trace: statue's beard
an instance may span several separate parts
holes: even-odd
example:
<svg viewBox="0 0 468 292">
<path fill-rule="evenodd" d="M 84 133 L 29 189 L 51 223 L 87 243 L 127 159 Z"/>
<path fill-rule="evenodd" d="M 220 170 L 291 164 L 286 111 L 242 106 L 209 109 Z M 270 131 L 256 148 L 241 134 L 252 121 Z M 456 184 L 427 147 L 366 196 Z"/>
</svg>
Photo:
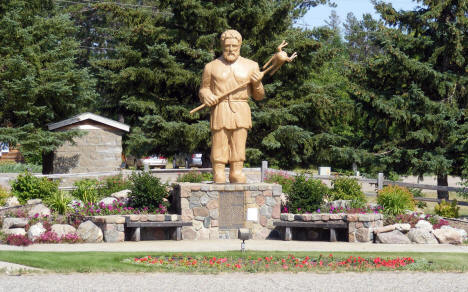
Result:
<svg viewBox="0 0 468 292">
<path fill-rule="evenodd" d="M 224 53 L 223 56 L 225 60 L 229 62 L 233 62 L 236 61 L 239 56 L 239 54 L 231 52 L 232 53 Z"/>
</svg>

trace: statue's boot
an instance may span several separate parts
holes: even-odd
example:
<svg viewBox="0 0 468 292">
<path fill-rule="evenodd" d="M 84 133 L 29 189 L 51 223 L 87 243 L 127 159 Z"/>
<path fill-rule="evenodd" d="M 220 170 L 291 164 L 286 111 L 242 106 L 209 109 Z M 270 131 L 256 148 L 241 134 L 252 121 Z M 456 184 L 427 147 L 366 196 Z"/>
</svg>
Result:
<svg viewBox="0 0 468 292">
<path fill-rule="evenodd" d="M 215 183 L 226 183 L 225 166 L 225 164 L 219 163 L 214 163 L 213 166 L 213 179 Z"/>
<path fill-rule="evenodd" d="M 230 165 L 230 172 L 229 177 L 230 183 L 246 183 L 246 177 L 244 173 L 242 172 L 243 166 L 243 162 L 241 161 L 239 162 L 231 162 Z"/>
</svg>

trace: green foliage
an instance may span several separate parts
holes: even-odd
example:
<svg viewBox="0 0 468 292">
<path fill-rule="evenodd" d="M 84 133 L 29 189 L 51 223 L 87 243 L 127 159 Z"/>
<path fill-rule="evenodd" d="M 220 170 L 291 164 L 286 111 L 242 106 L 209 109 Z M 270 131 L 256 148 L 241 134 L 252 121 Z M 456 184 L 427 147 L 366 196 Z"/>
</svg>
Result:
<svg viewBox="0 0 468 292">
<path fill-rule="evenodd" d="M 267 173 L 266 175 L 265 182 L 270 183 L 276 183 L 281 185 L 283 193 L 288 194 L 292 193 L 291 192 L 292 186 L 295 180 L 295 178 L 291 176 L 290 176 L 286 173 L 281 173 L 273 172 L 271 173 Z"/>
<path fill-rule="evenodd" d="M 384 207 L 384 212 L 391 215 L 397 215 L 405 213 L 406 210 L 414 210 L 415 206 L 414 199 L 412 194 L 407 188 L 394 185 L 390 185 L 385 187 L 378 192 L 377 199 L 378 204 Z"/>
<path fill-rule="evenodd" d="M 0 206 L 4 206 L 5 202 L 6 204 L 6 199 L 11 196 L 10 192 L 9 192 L 4 188 L 0 186 Z"/>
<path fill-rule="evenodd" d="M 435 205 L 434 210 L 437 215 L 444 217 L 453 218 L 457 218 L 459 217 L 459 213 L 460 207 L 457 206 L 457 200 L 454 200 L 450 203 L 445 200 L 444 200 L 440 202 L 441 203 Z"/>
<path fill-rule="evenodd" d="M 191 171 L 187 173 L 182 175 L 179 175 L 177 179 L 178 182 L 184 182 L 199 183 L 203 181 L 210 181 L 214 178 L 213 177 L 211 172 L 205 172 L 203 173 L 195 171 Z"/>
<path fill-rule="evenodd" d="M 330 201 L 339 200 L 351 200 L 351 207 L 356 208 L 363 207 L 367 200 L 365 195 L 362 191 L 357 179 L 346 177 L 341 177 L 332 181 L 332 185 L 333 187 L 330 192 Z"/>
<path fill-rule="evenodd" d="M 122 175 L 116 175 L 118 176 L 113 176 L 104 178 L 104 180 L 100 182 L 99 191 L 99 196 L 102 197 L 107 197 L 112 194 L 123 190 L 129 189 L 131 185 L 129 181 L 124 179 Z"/>
<path fill-rule="evenodd" d="M 291 190 L 288 196 L 288 208 L 291 212 L 295 213 L 314 212 L 319 209 L 323 202 L 324 195 L 326 195 L 329 191 L 328 187 L 319 180 L 306 178 L 304 175 L 298 175 L 295 180 L 291 187 Z"/>
<path fill-rule="evenodd" d="M 100 194 L 99 190 L 100 184 L 99 186 L 99 181 L 95 179 L 83 179 L 74 183 L 74 186 L 77 188 L 73 190 L 72 195 L 74 197 L 80 200 L 85 204 L 92 203 L 94 204 L 98 202 L 101 197 Z"/>
<path fill-rule="evenodd" d="M 40 178 L 33 176 L 30 172 L 26 172 L 18 175 L 18 176 L 12 183 L 12 188 L 11 190 L 12 194 L 18 198 L 19 202 L 23 204 L 27 202 L 27 200 L 34 199 L 41 199 L 46 200 L 51 197 L 55 195 L 58 191 L 59 182 L 50 180 L 44 177 Z"/>
<path fill-rule="evenodd" d="M 42 166 L 40 165 L 28 164 L 11 162 L 9 161 L 0 161 L 0 173 L 20 173 L 22 172 L 29 171 L 33 173 L 41 173 L 42 171 Z"/>
<path fill-rule="evenodd" d="M 47 130 L 47 124 L 68 118 L 88 107 L 96 97 L 94 90 L 95 82 L 90 76 L 87 68 L 80 68 L 75 61 L 80 51 L 80 42 L 75 39 L 76 27 L 68 15 L 57 11 L 53 0 L 10 0 L 2 2 L 0 10 L 0 84 L 0 99 L 2 107 L 0 114 L 0 141 L 7 142 L 12 146 L 19 145 L 22 153 L 28 160 L 36 163 L 40 162 L 42 153 L 49 153 L 66 141 L 71 141 L 78 131 L 51 132 Z"/>
<path fill-rule="evenodd" d="M 59 192 L 54 193 L 51 197 L 47 198 L 45 202 L 48 206 L 50 208 L 58 213 L 62 215 L 64 215 L 69 212 L 72 208 L 68 205 L 72 202 L 70 201 L 72 200 L 68 194 L 62 191 L 57 191 Z"/>
<path fill-rule="evenodd" d="M 135 208 L 142 208 L 146 207 L 150 210 L 155 210 L 161 207 L 160 205 L 168 207 L 168 203 L 163 200 L 168 197 L 167 185 L 161 183 L 160 179 L 151 175 L 150 173 L 146 172 L 141 173 L 133 173 L 130 178 L 132 184 L 130 189 L 131 193 L 129 197 L 130 199 L 130 205 Z"/>
<path fill-rule="evenodd" d="M 352 35 L 366 41 L 353 52 L 360 52 L 355 62 L 349 63 L 348 76 L 351 82 L 348 92 L 356 104 L 357 114 L 361 116 L 359 128 L 363 134 L 358 144 L 370 159 L 366 163 L 366 168 L 393 171 L 403 174 L 408 173 L 422 175 L 429 172 L 437 175 L 441 183 L 447 174 L 460 175 L 466 162 L 466 132 L 468 89 L 468 79 L 466 74 L 468 49 L 467 40 L 466 1 L 451 0 L 443 1 L 428 0 L 424 1 L 424 9 L 416 8 L 412 11 L 397 10 L 390 4 L 380 1 L 374 1 L 376 10 L 381 16 L 384 24 L 371 23 Z M 371 48 L 370 54 L 362 56 L 366 48 Z"/>
</svg>

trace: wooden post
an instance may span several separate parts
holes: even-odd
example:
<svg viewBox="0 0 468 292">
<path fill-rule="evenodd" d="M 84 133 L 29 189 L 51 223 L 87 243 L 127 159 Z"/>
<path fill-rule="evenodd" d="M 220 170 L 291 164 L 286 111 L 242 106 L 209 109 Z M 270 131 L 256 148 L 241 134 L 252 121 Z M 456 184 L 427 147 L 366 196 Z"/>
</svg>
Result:
<svg viewBox="0 0 468 292">
<path fill-rule="evenodd" d="M 377 184 L 377 188 L 378 190 L 382 190 L 383 189 L 384 175 L 383 173 L 378 173 Z"/>
<path fill-rule="evenodd" d="M 268 168 L 268 161 L 262 161 L 261 170 L 261 182 L 265 182 L 264 181 L 266 177 L 266 173 Z"/>
</svg>

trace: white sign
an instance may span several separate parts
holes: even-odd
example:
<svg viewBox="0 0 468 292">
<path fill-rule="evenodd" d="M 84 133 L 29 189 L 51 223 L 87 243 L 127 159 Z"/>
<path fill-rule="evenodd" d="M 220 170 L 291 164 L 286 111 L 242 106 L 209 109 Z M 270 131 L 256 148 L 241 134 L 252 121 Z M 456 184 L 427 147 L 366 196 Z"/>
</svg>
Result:
<svg viewBox="0 0 468 292">
<path fill-rule="evenodd" d="M 258 209 L 256 208 L 248 208 L 247 213 L 247 221 L 258 221 Z"/>
<path fill-rule="evenodd" d="M 331 167 L 319 167 L 318 170 L 318 175 L 327 176 L 331 175 Z"/>
</svg>

